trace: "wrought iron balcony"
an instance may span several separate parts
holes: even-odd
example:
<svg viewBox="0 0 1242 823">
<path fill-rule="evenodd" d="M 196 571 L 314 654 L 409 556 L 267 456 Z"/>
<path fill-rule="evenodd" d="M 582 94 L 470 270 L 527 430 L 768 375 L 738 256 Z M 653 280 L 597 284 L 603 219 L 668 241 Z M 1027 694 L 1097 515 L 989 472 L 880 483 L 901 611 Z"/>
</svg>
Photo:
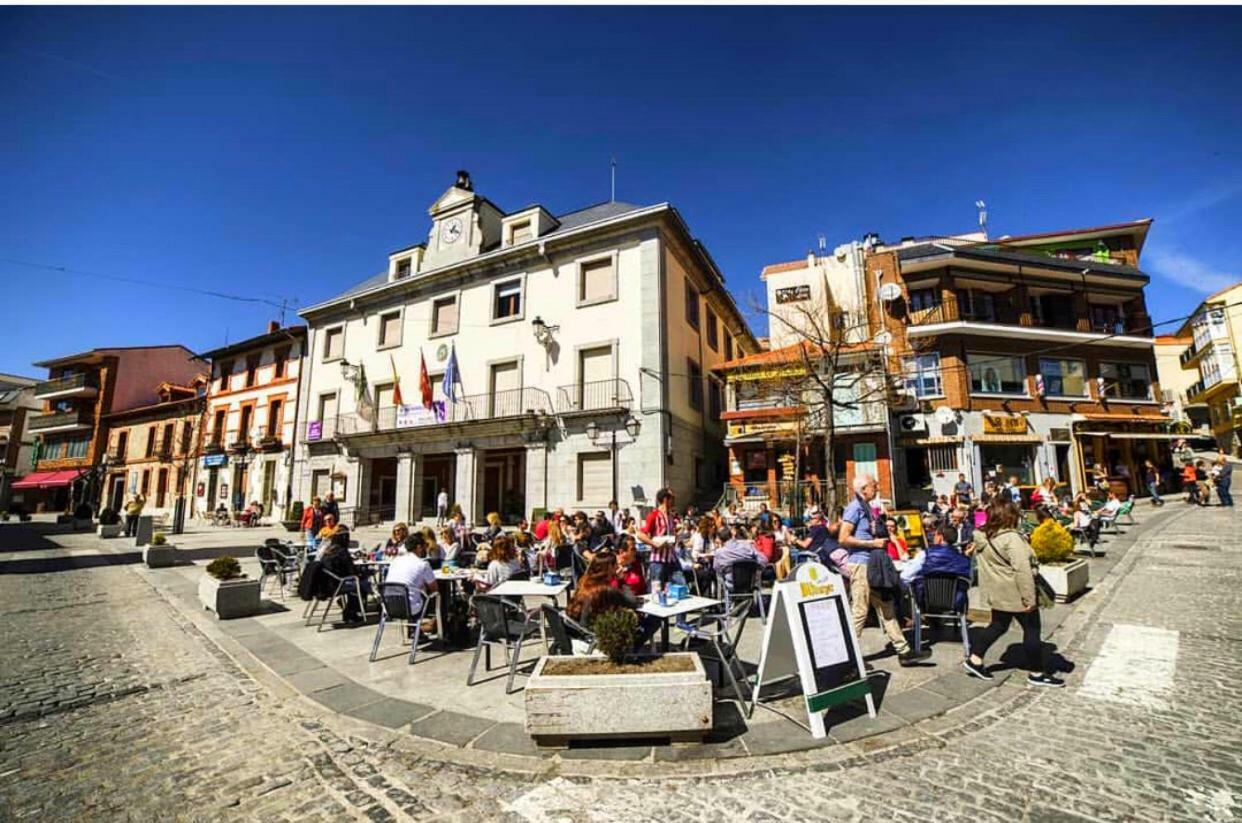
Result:
<svg viewBox="0 0 1242 823">
<path fill-rule="evenodd" d="M 282 439 L 282 432 L 283 426 L 277 426 L 270 429 L 265 425 L 256 429 L 254 439 L 255 447 L 261 451 L 277 451 L 281 450 L 283 446 Z"/>
<path fill-rule="evenodd" d="M 467 424 L 550 416 L 553 412 L 552 400 L 544 390 L 531 387 L 459 397 L 454 401 L 437 401 L 430 410 L 421 406 L 381 407 L 364 416 L 356 413 L 337 416 L 335 429 L 338 437 L 350 437 L 446 424 Z M 321 439 L 328 437 L 321 433 Z"/>
<path fill-rule="evenodd" d="M 601 411 L 621 411 L 630 409 L 633 401 L 632 394 L 627 381 L 619 378 L 596 381 L 591 381 L 558 387 L 557 392 L 557 411 L 564 414 L 580 412 Z"/>
</svg>

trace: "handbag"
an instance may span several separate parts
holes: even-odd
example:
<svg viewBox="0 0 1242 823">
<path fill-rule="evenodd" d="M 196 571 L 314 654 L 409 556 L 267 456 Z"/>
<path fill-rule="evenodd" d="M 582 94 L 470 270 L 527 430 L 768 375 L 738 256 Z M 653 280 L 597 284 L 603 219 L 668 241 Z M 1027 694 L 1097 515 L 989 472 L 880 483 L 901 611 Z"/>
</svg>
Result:
<svg viewBox="0 0 1242 823">
<path fill-rule="evenodd" d="M 1041 573 L 1036 570 L 1034 572 L 1034 578 L 1037 607 L 1040 609 L 1047 609 L 1052 608 L 1055 604 L 1055 591 L 1049 582 L 1043 577 Z"/>
</svg>

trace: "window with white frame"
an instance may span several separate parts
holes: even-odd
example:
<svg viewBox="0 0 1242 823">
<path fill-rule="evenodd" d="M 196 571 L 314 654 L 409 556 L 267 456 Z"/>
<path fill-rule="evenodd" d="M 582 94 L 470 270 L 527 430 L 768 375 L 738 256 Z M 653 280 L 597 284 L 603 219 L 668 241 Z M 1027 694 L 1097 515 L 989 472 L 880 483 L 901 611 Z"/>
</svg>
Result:
<svg viewBox="0 0 1242 823">
<path fill-rule="evenodd" d="M 1105 381 L 1104 395 L 1108 398 L 1150 400 L 1152 395 L 1152 384 L 1150 368 L 1145 364 L 1121 363 L 1112 363 L 1104 362 L 1099 365 L 1100 375 Z"/>
<path fill-rule="evenodd" d="M 911 392 L 917 397 L 922 398 L 943 395 L 943 389 L 940 362 L 940 356 L 938 352 L 929 353 L 906 357 L 903 361 L 903 369 L 907 390 Z"/>
<path fill-rule="evenodd" d="M 412 269 L 412 258 L 408 257 L 399 259 L 396 263 L 395 272 L 396 278 L 400 279 L 408 277 L 411 273 Z"/>
<path fill-rule="evenodd" d="M 616 272 L 613 256 L 586 261 L 579 264 L 578 303 L 594 303 L 614 299 L 617 294 L 617 283 Z"/>
<path fill-rule="evenodd" d="M 321 394 L 318 399 L 318 415 L 317 420 L 322 421 L 326 421 L 335 419 L 337 412 L 337 396 L 336 392 L 328 392 L 330 393 Z"/>
<path fill-rule="evenodd" d="M 1045 394 L 1051 396 L 1084 397 L 1088 394 L 1085 364 L 1082 360 L 1070 359 L 1040 358 L 1040 373 L 1043 377 Z"/>
<path fill-rule="evenodd" d="M 458 321 L 459 313 L 457 296 L 453 295 L 436 299 L 432 304 L 432 327 L 431 332 L 432 336 L 455 334 L 458 329 Z"/>
<path fill-rule="evenodd" d="M 983 353 L 967 353 L 967 362 L 970 375 L 971 392 L 975 394 L 1007 394 L 1020 395 L 1027 394 L 1025 358 Z"/>
<path fill-rule="evenodd" d="M 402 336 L 401 315 L 400 311 L 385 312 L 379 316 L 378 340 L 377 344 L 379 348 L 388 348 L 400 345 Z"/>
<path fill-rule="evenodd" d="M 494 289 L 494 299 L 493 320 L 513 319 L 521 316 L 522 310 L 522 281 L 520 277 L 495 284 Z"/>
<path fill-rule="evenodd" d="M 324 330 L 323 359 L 326 361 L 334 360 L 343 357 L 344 327 L 336 327 Z"/>
</svg>

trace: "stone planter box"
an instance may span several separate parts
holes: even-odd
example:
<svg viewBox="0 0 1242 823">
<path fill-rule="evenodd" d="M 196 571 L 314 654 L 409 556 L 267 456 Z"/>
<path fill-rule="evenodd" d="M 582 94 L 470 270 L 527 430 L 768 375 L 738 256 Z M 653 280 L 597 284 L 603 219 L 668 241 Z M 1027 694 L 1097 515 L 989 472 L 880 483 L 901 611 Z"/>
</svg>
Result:
<svg viewBox="0 0 1242 823">
<path fill-rule="evenodd" d="M 200 601 L 205 609 L 214 611 L 219 619 L 233 619 L 257 614 L 260 608 L 260 595 L 259 580 L 245 577 L 222 581 L 204 573 L 199 583 L 198 594 Z"/>
<path fill-rule="evenodd" d="M 166 568 L 175 566 L 177 562 L 177 548 L 169 543 L 161 546 L 148 545 L 143 548 L 143 562 L 149 568 Z"/>
<path fill-rule="evenodd" d="M 1049 564 L 1040 565 L 1039 572 L 1050 585 L 1054 591 L 1058 602 L 1065 602 L 1074 598 L 1085 590 L 1089 581 L 1089 564 L 1087 559 L 1076 559 L 1067 563 Z"/>
<path fill-rule="evenodd" d="M 286 520 L 280 522 L 286 531 L 295 533 L 301 530 L 301 520 Z"/>
<path fill-rule="evenodd" d="M 594 739 L 655 737 L 668 738 L 675 742 L 699 741 L 713 726 L 713 689 L 697 653 L 673 653 L 665 657 L 690 659 L 693 670 L 683 672 L 616 674 L 548 675 L 544 671 L 550 661 L 584 659 L 565 656 L 546 656 L 540 659 L 525 688 L 525 731 L 541 746 L 565 747 L 571 739 Z"/>
<path fill-rule="evenodd" d="M 123 531 L 123 524 L 104 525 L 102 524 L 98 526 L 97 533 L 99 537 L 107 539 L 119 537 Z"/>
</svg>

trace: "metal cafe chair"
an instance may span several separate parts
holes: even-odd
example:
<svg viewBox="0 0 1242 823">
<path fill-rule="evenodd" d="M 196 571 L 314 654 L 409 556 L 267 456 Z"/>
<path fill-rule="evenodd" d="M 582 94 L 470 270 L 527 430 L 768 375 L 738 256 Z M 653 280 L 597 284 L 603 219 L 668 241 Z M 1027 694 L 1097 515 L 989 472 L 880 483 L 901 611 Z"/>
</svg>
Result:
<svg viewBox="0 0 1242 823">
<path fill-rule="evenodd" d="M 952 620 L 958 622 L 964 655 L 968 657 L 970 653 L 967 613 L 969 606 L 967 601 L 958 609 L 959 594 L 969 589 L 971 581 L 968 577 L 950 574 L 939 573 L 924 576 L 920 582 L 923 597 L 911 596 L 910 601 L 913 607 L 914 639 L 914 649 L 922 650 L 922 617 L 928 617 L 940 620 Z"/>
<path fill-rule="evenodd" d="M 703 613 L 689 629 L 682 641 L 682 651 L 688 650 L 692 642 L 697 641 L 713 650 L 736 695 L 740 705 L 745 706 L 745 701 L 737 678 L 734 673 L 734 666 L 740 667 L 737 648 L 751 609 L 751 602 L 746 598 L 741 598 L 732 603 L 723 614 Z"/>
<path fill-rule="evenodd" d="M 718 591 L 723 593 L 726 611 L 731 611 L 733 599 L 741 599 L 757 603 L 762 623 L 766 624 L 766 612 L 761 587 L 761 570 L 759 564 L 753 561 L 737 561 L 723 570 L 716 570 Z"/>
<path fill-rule="evenodd" d="M 386 582 L 379 585 L 380 617 L 369 661 L 375 662 L 384 630 L 388 622 L 394 620 L 400 622 L 402 630 L 402 643 L 408 635 L 410 642 L 409 665 L 415 664 L 420 640 L 440 640 L 439 628 L 432 636 L 425 635 L 422 630 L 422 624 L 429 612 L 435 613 L 432 609 L 433 603 L 438 603 L 440 592 L 424 593 L 421 608 L 416 616 L 409 607 L 409 589 L 404 583 Z"/>
<path fill-rule="evenodd" d="M 546 603 L 540 606 L 549 637 L 549 653 L 555 655 L 577 655 L 581 647 L 583 654 L 590 655 L 594 650 L 596 639 L 594 634 L 573 620 L 563 611 L 554 605 Z"/>
<path fill-rule="evenodd" d="M 362 594 L 361 581 L 357 575 L 339 576 L 320 565 L 319 573 L 325 575 L 331 582 L 335 584 L 332 595 L 327 599 L 327 604 L 321 617 L 317 631 L 321 631 L 333 604 L 337 604 L 343 614 L 347 597 L 354 597 L 359 604 L 364 622 L 367 618 L 366 599 Z"/>
<path fill-rule="evenodd" d="M 522 648 L 526 641 L 539 632 L 539 623 L 519 607 L 502 598 L 478 593 L 471 601 L 479 620 L 479 638 L 467 678 L 467 686 L 475 685 L 474 677 L 481 653 L 485 656 L 485 672 L 491 672 L 491 646 L 500 646 L 504 651 L 508 668 L 508 677 L 506 685 L 506 694 L 513 693 L 513 684 Z"/>
</svg>

